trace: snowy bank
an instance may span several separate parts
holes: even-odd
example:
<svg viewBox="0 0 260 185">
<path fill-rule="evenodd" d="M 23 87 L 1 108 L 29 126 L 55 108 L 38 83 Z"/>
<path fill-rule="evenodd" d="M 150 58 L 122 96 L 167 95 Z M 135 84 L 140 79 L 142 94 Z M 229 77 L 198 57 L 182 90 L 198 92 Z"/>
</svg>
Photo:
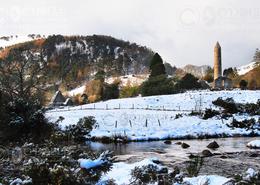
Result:
<svg viewBox="0 0 260 185">
<path fill-rule="evenodd" d="M 230 179 L 225 177 L 214 175 L 209 175 L 207 176 L 201 176 L 189 178 L 184 178 L 184 184 L 186 183 L 190 183 L 192 185 L 205 185 L 203 184 L 208 185 L 223 185 L 229 181 L 230 181 Z M 174 185 L 178 185 L 180 184 L 176 184 Z"/>
<path fill-rule="evenodd" d="M 247 146 L 250 148 L 260 148 L 260 140 L 254 140 L 252 141 L 247 144 Z"/>
<path fill-rule="evenodd" d="M 88 170 L 88 169 L 100 167 L 100 166 L 110 163 L 109 157 L 110 153 L 109 151 L 106 151 L 102 153 L 98 158 L 94 160 L 90 159 L 78 159 L 79 165 L 80 163 L 80 168 L 83 168 Z"/>
<path fill-rule="evenodd" d="M 151 158 L 149 159 L 145 159 L 139 162 L 134 163 L 130 164 L 124 162 L 120 162 L 114 163 L 111 170 L 101 178 L 100 182 L 99 184 L 101 185 L 103 181 L 104 182 L 110 179 L 112 179 L 114 180 L 116 184 L 120 185 L 125 184 L 130 184 L 131 180 L 131 171 L 136 167 L 140 167 L 149 165 L 153 165 L 159 167 L 157 168 L 161 168 L 163 167 L 159 165 L 153 162 L 158 160 L 155 158 Z"/>
</svg>

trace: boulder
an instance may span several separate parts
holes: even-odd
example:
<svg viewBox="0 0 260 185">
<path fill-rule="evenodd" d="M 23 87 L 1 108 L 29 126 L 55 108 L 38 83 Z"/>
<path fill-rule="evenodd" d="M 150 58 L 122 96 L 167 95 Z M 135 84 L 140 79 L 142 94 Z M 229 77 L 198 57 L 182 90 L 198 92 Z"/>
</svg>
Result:
<svg viewBox="0 0 260 185">
<path fill-rule="evenodd" d="M 207 150 L 203 150 L 202 152 L 202 154 L 204 157 L 208 157 L 213 156 L 213 155 L 210 151 L 206 149 Z"/>
<path fill-rule="evenodd" d="M 190 145 L 188 145 L 188 144 L 183 142 L 181 145 L 181 147 L 185 149 L 190 147 Z"/>
<path fill-rule="evenodd" d="M 173 143 L 169 140 L 165 140 L 167 141 L 164 141 L 164 143 L 169 145 Z"/>
<path fill-rule="evenodd" d="M 214 149 L 219 148 L 220 147 L 216 141 L 212 141 L 214 142 L 209 143 L 207 147 L 207 148 Z"/>
<path fill-rule="evenodd" d="M 179 141 L 179 142 L 174 143 L 177 145 L 181 145 L 183 143 Z"/>
</svg>

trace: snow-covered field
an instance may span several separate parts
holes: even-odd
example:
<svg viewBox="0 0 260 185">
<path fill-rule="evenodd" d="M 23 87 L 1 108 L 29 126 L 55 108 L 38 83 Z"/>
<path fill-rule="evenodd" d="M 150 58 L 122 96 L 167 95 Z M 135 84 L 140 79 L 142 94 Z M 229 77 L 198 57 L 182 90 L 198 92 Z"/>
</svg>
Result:
<svg viewBox="0 0 260 185">
<path fill-rule="evenodd" d="M 224 134 L 228 136 L 239 135 L 246 135 L 252 132 L 244 129 L 233 129 L 226 126 L 226 123 L 230 123 L 233 119 L 223 120 L 213 117 L 212 119 L 204 120 L 196 116 L 191 116 L 185 115 L 182 117 L 176 119 L 176 115 L 181 113 L 186 114 L 196 109 L 197 110 L 208 108 L 220 109 L 211 103 L 219 97 L 225 98 L 232 97 L 237 102 L 244 103 L 248 102 L 255 103 L 260 97 L 260 91 L 246 91 L 234 90 L 232 91 L 193 91 L 180 94 L 157 96 L 132 98 L 111 100 L 82 106 L 72 107 L 68 107 L 61 109 L 52 110 L 47 112 L 47 116 L 53 121 L 55 121 L 61 116 L 65 118 L 61 123 L 62 127 L 77 123 L 79 119 L 85 116 L 94 116 L 99 126 L 91 131 L 91 137 L 101 137 L 106 136 L 110 137 L 119 136 L 126 136 L 130 140 L 143 140 L 156 139 L 177 138 L 191 136 L 196 137 L 204 135 L 210 135 L 212 136 Z M 249 116 L 243 115 L 234 115 L 238 120 L 247 118 Z M 259 115 L 253 118 L 258 119 Z"/>
</svg>

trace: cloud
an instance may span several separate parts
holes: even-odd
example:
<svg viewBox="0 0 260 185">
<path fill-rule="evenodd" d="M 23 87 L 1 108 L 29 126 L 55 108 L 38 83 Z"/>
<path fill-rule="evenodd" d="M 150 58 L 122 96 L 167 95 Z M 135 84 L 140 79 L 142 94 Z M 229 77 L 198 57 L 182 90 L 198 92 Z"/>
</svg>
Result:
<svg viewBox="0 0 260 185">
<path fill-rule="evenodd" d="M 112 36 L 147 46 L 160 53 L 164 59 L 174 65 L 181 66 L 188 64 L 202 65 L 204 64 L 213 65 L 213 51 L 214 45 L 218 40 L 222 46 L 223 62 L 224 67 L 237 66 L 250 62 L 254 53 L 255 48 L 259 47 L 260 15 L 260 2 L 256 0 L 242 1 L 244 0 L 181 0 L 93 0 L 76 0 L 72 1 L 58 0 L 47 0 L 43 1 L 37 0 L 10 0 L 1 3 L 0 14 L 1 35 L 37 33 L 46 34 L 80 34 L 84 35 L 97 34 L 111 35 Z"/>
</svg>

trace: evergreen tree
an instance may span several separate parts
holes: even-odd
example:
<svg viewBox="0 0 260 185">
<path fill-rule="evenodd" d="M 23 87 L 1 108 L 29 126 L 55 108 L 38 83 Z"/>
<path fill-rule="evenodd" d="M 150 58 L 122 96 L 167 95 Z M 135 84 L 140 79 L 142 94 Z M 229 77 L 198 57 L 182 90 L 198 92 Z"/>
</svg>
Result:
<svg viewBox="0 0 260 185">
<path fill-rule="evenodd" d="M 201 86 L 196 77 L 189 73 L 187 74 L 176 84 L 176 88 L 180 90 L 180 89 L 183 90 L 197 89 L 201 88 Z"/>
<path fill-rule="evenodd" d="M 247 88 L 248 82 L 247 81 L 242 79 L 239 84 L 240 88 L 243 90 Z"/>
<path fill-rule="evenodd" d="M 150 63 L 150 70 L 151 72 L 150 77 L 156 77 L 154 76 L 164 75 L 166 74 L 165 67 L 163 63 L 163 61 L 161 57 L 157 52 L 153 57 Z"/>
</svg>

